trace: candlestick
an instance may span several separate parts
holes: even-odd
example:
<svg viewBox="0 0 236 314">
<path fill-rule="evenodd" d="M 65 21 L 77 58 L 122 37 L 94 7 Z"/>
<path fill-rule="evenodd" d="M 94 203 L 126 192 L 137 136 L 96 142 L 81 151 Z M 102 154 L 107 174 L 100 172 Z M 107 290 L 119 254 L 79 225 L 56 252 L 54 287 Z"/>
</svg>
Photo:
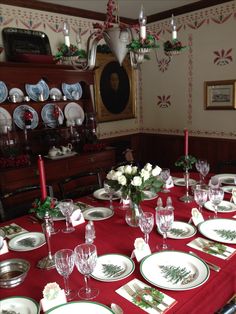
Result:
<svg viewBox="0 0 236 314">
<path fill-rule="evenodd" d="M 46 181 L 44 165 L 44 162 L 40 154 L 38 157 L 38 167 L 40 180 L 41 196 L 41 200 L 43 201 L 45 200 L 47 196 Z"/>
<path fill-rule="evenodd" d="M 184 145 L 185 151 L 185 156 L 188 156 L 188 131 L 186 128 L 184 131 L 185 143 L 185 147 Z"/>
<path fill-rule="evenodd" d="M 70 30 L 69 25 L 66 20 L 63 24 L 63 32 L 65 41 L 65 45 L 69 47 L 70 47 L 70 40 L 69 36 Z"/>
</svg>

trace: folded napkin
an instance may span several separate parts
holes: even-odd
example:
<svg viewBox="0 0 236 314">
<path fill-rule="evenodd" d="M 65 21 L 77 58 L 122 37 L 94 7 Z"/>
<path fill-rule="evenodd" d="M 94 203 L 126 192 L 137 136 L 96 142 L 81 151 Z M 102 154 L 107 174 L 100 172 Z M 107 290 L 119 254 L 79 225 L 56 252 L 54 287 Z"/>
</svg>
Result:
<svg viewBox="0 0 236 314">
<path fill-rule="evenodd" d="M 19 234 L 24 233 L 29 231 L 25 229 L 18 225 L 14 223 L 9 224 L 11 225 L 7 225 L 0 228 L 5 232 L 6 236 L 6 238 L 10 239 Z"/>
<path fill-rule="evenodd" d="M 60 288 L 60 287 L 57 283 L 53 282 L 55 283 L 48 283 L 44 288 L 43 293 L 43 297 L 40 301 L 40 307 L 42 308 L 43 312 L 45 312 L 54 307 L 62 304 L 67 303 L 66 295 L 65 294 L 64 290 Z"/>
<path fill-rule="evenodd" d="M 230 258 L 236 253 L 236 249 L 233 248 L 221 243 L 216 242 L 199 237 L 186 244 L 189 246 L 193 248 L 203 252 L 220 258 L 226 260 Z"/>
<path fill-rule="evenodd" d="M 164 187 L 168 189 L 174 187 L 174 184 L 172 176 L 170 176 L 166 182 Z"/>
<path fill-rule="evenodd" d="M 134 279 L 129 282 L 115 291 L 123 297 L 139 307 L 143 310 L 148 313 L 153 314 L 157 313 L 157 310 L 160 313 L 165 313 L 172 307 L 176 304 L 177 301 L 166 294 L 156 289 L 137 279 Z"/>
</svg>

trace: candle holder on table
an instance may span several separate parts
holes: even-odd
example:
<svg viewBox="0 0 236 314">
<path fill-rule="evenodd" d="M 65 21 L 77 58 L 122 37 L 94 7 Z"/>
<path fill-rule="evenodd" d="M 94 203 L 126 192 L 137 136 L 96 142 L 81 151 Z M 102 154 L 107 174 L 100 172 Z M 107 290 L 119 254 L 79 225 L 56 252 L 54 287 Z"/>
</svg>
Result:
<svg viewBox="0 0 236 314">
<path fill-rule="evenodd" d="M 46 242 L 48 250 L 48 255 L 38 261 L 37 266 L 39 268 L 48 270 L 54 268 L 55 268 L 55 262 L 54 257 L 51 252 L 51 240 L 50 242 L 51 234 L 51 229 L 50 216 L 48 210 L 45 214 L 44 219 L 43 228 L 46 240 Z"/>
<path fill-rule="evenodd" d="M 186 203 L 188 203 L 192 202 L 194 198 L 192 197 L 194 196 L 189 195 L 189 173 L 188 169 L 186 169 L 184 175 L 186 190 L 185 196 L 184 194 L 181 198 L 180 196 L 180 200 Z"/>
</svg>

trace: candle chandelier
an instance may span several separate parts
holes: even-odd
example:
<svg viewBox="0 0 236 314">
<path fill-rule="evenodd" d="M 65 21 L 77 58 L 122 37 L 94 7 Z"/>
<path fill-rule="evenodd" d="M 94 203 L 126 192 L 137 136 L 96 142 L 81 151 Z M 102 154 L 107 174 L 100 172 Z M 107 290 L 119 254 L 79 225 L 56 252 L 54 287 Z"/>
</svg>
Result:
<svg viewBox="0 0 236 314">
<path fill-rule="evenodd" d="M 97 23 L 93 25 L 95 30 L 89 37 L 87 43 L 87 57 L 85 62 L 71 61 L 74 66 L 80 64 L 80 68 L 92 70 L 95 66 L 96 60 L 96 54 L 97 46 L 100 40 L 104 39 L 107 45 L 120 64 L 121 66 L 125 57 L 129 52 L 130 61 L 133 68 L 137 69 L 144 60 L 145 58 L 149 59 L 149 53 L 153 48 L 158 61 L 157 50 L 160 46 L 160 43 L 162 43 L 165 55 L 169 58 L 169 62 L 173 55 L 178 53 L 186 48 L 181 43 L 177 38 L 177 31 L 174 18 L 172 14 L 171 25 L 172 38 L 164 43 L 156 33 L 150 31 L 146 29 L 147 19 L 145 15 L 143 5 L 141 8 L 139 16 L 138 23 L 131 25 L 120 22 L 118 11 L 118 5 L 116 0 L 108 0 L 107 7 L 107 12 L 105 21 L 102 23 Z M 73 45 L 70 45 L 69 32 L 69 26 L 67 22 L 64 22 L 63 28 L 63 32 L 65 40 L 65 45 L 69 52 L 73 52 Z M 81 51 L 81 41 L 80 30 L 77 35 L 77 42 L 79 50 Z"/>
</svg>

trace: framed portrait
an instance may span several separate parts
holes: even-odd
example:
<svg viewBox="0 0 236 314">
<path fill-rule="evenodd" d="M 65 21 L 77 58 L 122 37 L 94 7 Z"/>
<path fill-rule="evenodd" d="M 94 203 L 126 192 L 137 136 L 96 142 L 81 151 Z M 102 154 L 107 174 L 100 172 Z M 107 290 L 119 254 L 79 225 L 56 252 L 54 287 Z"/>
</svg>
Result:
<svg viewBox="0 0 236 314">
<path fill-rule="evenodd" d="M 236 99 L 235 90 L 236 80 L 226 80 L 222 81 L 212 81 L 204 82 L 204 91 L 205 105 L 205 109 L 223 110 L 224 109 L 236 109 Z"/>
<path fill-rule="evenodd" d="M 95 100 L 98 122 L 114 121 L 117 120 L 130 119 L 135 117 L 136 109 L 136 84 L 135 73 L 131 66 L 128 57 L 124 60 L 121 66 L 114 56 L 111 54 L 97 53 L 96 66 L 98 67 L 95 71 Z"/>
</svg>

